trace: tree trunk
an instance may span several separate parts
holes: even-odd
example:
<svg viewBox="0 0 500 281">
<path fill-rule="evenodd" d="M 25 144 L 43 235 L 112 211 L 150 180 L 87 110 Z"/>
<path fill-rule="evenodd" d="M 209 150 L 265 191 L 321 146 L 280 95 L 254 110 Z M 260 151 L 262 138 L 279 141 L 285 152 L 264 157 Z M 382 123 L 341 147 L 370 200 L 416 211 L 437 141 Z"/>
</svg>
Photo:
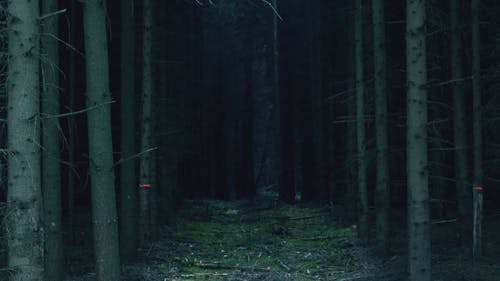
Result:
<svg viewBox="0 0 500 281">
<path fill-rule="evenodd" d="M 94 251 L 96 270 L 96 280 L 103 281 L 120 281 L 120 264 L 118 238 L 117 215 L 115 198 L 111 123 L 109 79 L 108 50 L 106 34 L 107 27 L 105 21 L 106 9 L 104 0 L 86 0 L 83 5 L 84 38 L 86 65 L 86 76 L 87 106 L 94 108 L 87 112 L 88 123 L 89 163 L 89 170 L 91 181 L 92 221 L 93 225 Z"/>
<path fill-rule="evenodd" d="M 120 106 L 121 112 L 121 159 L 129 159 L 121 163 L 120 168 L 121 204 L 120 236 L 121 256 L 125 260 L 129 261 L 133 260 L 136 254 L 137 244 L 137 185 L 135 167 L 135 162 L 131 158 L 136 152 L 136 116 L 135 111 L 136 106 L 135 91 L 135 51 L 134 4 L 132 0 L 127 0 L 122 2 L 122 24 L 121 47 L 122 51 L 121 56 L 121 102 Z"/>
<path fill-rule="evenodd" d="M 426 60 L 425 5 L 425 0 L 407 0 L 407 8 L 406 15 L 407 19 L 406 34 L 407 94 L 407 172 L 408 194 L 408 232 L 409 236 L 408 253 L 409 281 L 431 281 L 429 222 L 428 170 L 427 143 L 427 92 L 426 88 L 427 78 Z"/>
<path fill-rule="evenodd" d="M 374 66 L 375 88 L 375 108 L 376 154 L 376 187 L 375 194 L 376 216 L 376 232 L 377 246 L 379 253 L 385 256 L 388 252 L 389 216 L 389 184 L 388 161 L 387 103 L 386 68 L 385 38 L 384 5 L 384 0 L 373 0 L 372 5 L 374 44 Z"/>
<path fill-rule="evenodd" d="M 451 38 L 451 81 L 457 81 L 452 84 L 453 108 L 454 153 L 456 188 L 461 242 L 463 246 L 470 245 L 470 226 L 472 222 L 471 209 L 472 208 L 470 186 L 466 185 L 468 176 L 467 169 L 467 152 L 466 127 L 467 123 L 466 118 L 465 99 L 464 84 L 460 80 L 463 78 L 462 61 L 461 32 L 459 26 L 459 0 L 449 0 L 450 14 Z"/>
<path fill-rule="evenodd" d="M 42 50 L 44 57 L 42 68 L 42 77 L 45 79 L 42 82 L 42 96 L 41 109 L 43 118 L 42 129 L 42 183 L 44 207 L 45 247 L 44 263 L 45 279 L 57 281 L 62 280 L 63 276 L 63 257 L 61 207 L 61 168 L 60 163 L 61 157 L 60 136 L 59 127 L 60 129 L 59 119 L 51 116 L 60 114 L 59 71 L 59 60 L 58 41 L 54 38 L 58 38 L 58 27 L 59 23 L 58 16 L 51 16 L 44 19 L 41 26 L 43 34 L 41 38 Z M 45 0 L 40 3 L 42 3 L 42 14 L 49 14 L 58 10 L 58 0 Z"/>
<path fill-rule="evenodd" d="M 480 39 L 479 16 L 479 0 L 471 0 L 472 31 L 472 92 L 473 98 L 472 105 L 473 119 L 472 123 L 473 129 L 473 179 L 475 186 L 481 186 L 483 179 L 482 156 L 482 108 L 481 80 L 480 57 Z"/>
<path fill-rule="evenodd" d="M 77 128 L 75 116 L 69 116 L 67 120 L 68 132 L 67 143 L 68 162 L 70 166 L 68 170 L 67 197 L 66 195 L 68 209 L 67 214 L 67 231 L 69 234 L 71 244 L 74 242 L 74 233 L 73 229 L 74 213 L 74 204 L 75 200 L 74 195 L 75 186 L 77 182 L 76 179 L 77 171 L 76 173 L 77 165 L 75 159 L 75 153 L 77 145 L 77 141 L 76 134 Z M 68 76 L 69 81 L 68 92 L 68 107 L 69 111 L 75 111 L 75 99 L 77 86 L 76 63 L 76 52 L 72 51 L 68 54 L 69 65 Z M 72 24 L 77 23 L 77 16 L 76 18 L 77 9 L 75 1 L 70 1 L 69 6 L 69 16 L 70 22 L 69 41 L 68 43 L 72 46 L 76 46 L 76 32 Z"/>
<path fill-rule="evenodd" d="M 145 152 L 153 147 L 153 134 L 152 130 L 153 122 L 153 107 L 152 103 L 153 87 L 152 45 L 153 43 L 153 4 L 152 0 L 144 0 L 143 5 L 143 19 L 144 23 L 143 44 L 143 63 L 142 86 L 141 139 L 141 151 Z M 153 177 L 152 170 L 152 164 L 154 157 L 154 152 L 150 151 L 142 155 L 140 161 L 140 178 L 139 201 L 139 237 L 141 245 L 151 238 L 152 224 L 156 222 L 151 222 L 151 207 L 150 203 L 152 189 L 157 187 L 151 186 Z"/>
<path fill-rule="evenodd" d="M 8 178 L 7 207 L 5 221 L 7 249 L 8 267 L 14 270 L 10 274 L 9 281 L 40 281 L 44 279 L 43 272 L 43 228 L 41 220 L 42 208 L 40 158 L 39 111 L 39 32 L 38 28 L 39 10 L 38 1 L 19 0 L 8 2 L 8 12 L 10 19 L 8 23 L 8 54 L 7 119 L 8 133 L 7 137 L 8 161 Z"/>
<path fill-rule="evenodd" d="M 364 117 L 364 78 L 363 51 L 362 16 L 362 0 L 355 0 L 355 25 L 354 30 L 355 52 L 355 69 L 356 91 L 356 126 L 357 144 L 358 190 L 358 228 L 360 237 L 365 243 L 368 237 L 368 206 L 367 191 L 366 172 L 367 168 L 366 161 L 365 126 Z"/>
</svg>

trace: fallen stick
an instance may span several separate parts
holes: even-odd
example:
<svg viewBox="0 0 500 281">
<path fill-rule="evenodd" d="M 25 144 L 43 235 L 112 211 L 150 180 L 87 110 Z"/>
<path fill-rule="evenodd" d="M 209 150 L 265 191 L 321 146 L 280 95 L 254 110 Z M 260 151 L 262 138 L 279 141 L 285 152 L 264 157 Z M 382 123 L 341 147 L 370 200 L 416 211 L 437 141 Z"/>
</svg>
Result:
<svg viewBox="0 0 500 281">
<path fill-rule="evenodd" d="M 436 221 L 429 223 L 433 225 L 436 224 L 441 224 L 455 222 L 459 219 L 454 218 L 456 219 L 442 220 Z"/>
<path fill-rule="evenodd" d="M 311 215 L 298 217 L 294 217 L 289 219 L 290 220 L 298 220 L 309 219 L 314 218 L 321 217 L 329 215 L 330 214 L 314 214 L 316 215 Z"/>
<path fill-rule="evenodd" d="M 212 273 L 200 273 L 186 274 L 182 274 L 176 275 L 179 277 L 186 278 L 201 277 L 218 276 L 229 276 L 229 273 L 221 273 L 216 272 Z"/>
<path fill-rule="evenodd" d="M 201 263 L 193 264 L 193 266 L 194 266 L 205 269 L 235 269 L 245 271 L 256 271 L 267 272 L 272 271 L 268 268 L 257 267 L 249 266 L 241 266 L 224 264 L 214 263 L 215 264 Z"/>
</svg>

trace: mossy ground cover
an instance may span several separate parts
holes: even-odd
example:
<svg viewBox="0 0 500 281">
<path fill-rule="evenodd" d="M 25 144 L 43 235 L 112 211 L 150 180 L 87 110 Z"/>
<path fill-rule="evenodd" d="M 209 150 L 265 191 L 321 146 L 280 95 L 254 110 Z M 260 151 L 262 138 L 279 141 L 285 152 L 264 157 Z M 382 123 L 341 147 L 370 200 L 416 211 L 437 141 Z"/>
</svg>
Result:
<svg viewBox="0 0 500 281">
<path fill-rule="evenodd" d="M 173 223 L 162 239 L 143 251 L 150 262 L 151 272 L 162 276 L 163 280 L 338 280 L 355 267 L 350 252 L 356 232 L 350 225 L 341 226 L 331 208 L 308 205 L 287 205 L 272 201 L 250 203 L 238 201 L 234 202 L 220 201 L 188 201 L 181 209 Z M 151 265 L 151 257 L 155 261 Z"/>
</svg>

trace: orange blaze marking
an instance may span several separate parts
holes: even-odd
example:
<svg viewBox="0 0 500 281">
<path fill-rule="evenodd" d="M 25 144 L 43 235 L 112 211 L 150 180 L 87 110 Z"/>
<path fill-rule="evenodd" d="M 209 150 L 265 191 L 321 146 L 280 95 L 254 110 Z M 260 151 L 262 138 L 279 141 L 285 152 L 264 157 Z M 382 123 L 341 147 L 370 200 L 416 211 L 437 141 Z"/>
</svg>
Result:
<svg viewBox="0 0 500 281">
<path fill-rule="evenodd" d="M 139 184 L 139 187 L 142 188 L 150 188 L 151 186 L 151 184 L 143 183 Z"/>
</svg>

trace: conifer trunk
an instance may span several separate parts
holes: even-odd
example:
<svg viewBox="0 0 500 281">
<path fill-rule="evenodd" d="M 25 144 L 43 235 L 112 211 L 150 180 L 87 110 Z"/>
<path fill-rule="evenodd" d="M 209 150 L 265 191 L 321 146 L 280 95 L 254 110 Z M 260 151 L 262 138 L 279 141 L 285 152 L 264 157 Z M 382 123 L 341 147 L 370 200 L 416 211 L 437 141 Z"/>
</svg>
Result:
<svg viewBox="0 0 500 281">
<path fill-rule="evenodd" d="M 8 162 L 8 176 L 7 207 L 5 220 L 7 249 L 8 267 L 14 270 L 9 275 L 9 281 L 43 281 L 43 228 L 41 220 L 42 212 L 40 146 L 40 134 L 39 104 L 40 98 L 39 81 L 39 31 L 38 27 L 39 9 L 38 1 L 22 0 L 8 1 L 8 49 L 7 120 L 8 132 L 7 136 Z"/>
<path fill-rule="evenodd" d="M 482 154 L 482 103 L 481 82 L 480 59 L 480 39 L 479 16 L 479 0 L 471 0 L 472 31 L 472 73 L 473 77 L 472 82 L 472 93 L 473 97 L 472 106 L 472 111 L 473 119 L 472 123 L 473 129 L 473 175 L 474 185 L 481 186 L 483 181 Z"/>
<path fill-rule="evenodd" d="M 135 73 L 135 67 L 134 4 L 132 0 L 122 1 L 121 64 L 121 153 L 121 158 L 126 161 L 121 163 L 120 169 L 121 202 L 120 239 L 120 243 L 121 256 L 128 261 L 132 260 L 136 256 L 137 242 L 137 183 L 134 160 L 126 160 L 131 158 L 136 152 L 136 128 Z"/>
<path fill-rule="evenodd" d="M 354 30 L 355 52 L 355 69 L 356 91 L 356 124 L 357 146 L 357 160 L 358 200 L 358 228 L 360 237 L 365 243 L 368 237 L 368 209 L 367 186 L 366 177 L 367 165 L 365 160 L 366 156 L 364 110 L 364 79 L 363 42 L 362 17 L 363 13 L 361 0 L 355 0 L 355 23 Z"/>
<path fill-rule="evenodd" d="M 470 226 L 472 222 L 471 209 L 472 209 L 470 188 L 467 184 L 468 173 L 467 172 L 467 150 L 466 127 L 467 123 L 466 119 L 465 98 L 464 83 L 459 81 L 463 78 L 463 72 L 461 38 L 461 32 L 459 26 L 459 0 L 449 0 L 450 14 L 451 40 L 451 81 L 457 81 L 452 84 L 453 108 L 454 153 L 455 171 L 456 188 L 460 229 L 460 234 L 462 245 L 466 245 L 470 244 Z"/>
<path fill-rule="evenodd" d="M 408 268 L 410 281 L 431 281 L 431 258 L 429 230 L 429 204 L 428 179 L 427 132 L 427 92 L 426 87 L 427 79 L 425 17 L 425 0 L 407 0 L 406 19 L 407 17 L 406 30 L 407 99 L 407 172 L 408 194 Z"/>
<path fill-rule="evenodd" d="M 388 161 L 388 140 L 387 117 L 387 89 L 385 38 L 384 5 L 384 0 L 373 0 L 372 7 L 374 42 L 374 60 L 375 94 L 375 119 L 376 141 L 376 187 L 375 194 L 376 216 L 376 231 L 377 247 L 380 254 L 387 255 L 388 249 L 389 219 L 389 184 Z"/>
<path fill-rule="evenodd" d="M 45 275 L 45 280 L 61 281 L 63 277 L 63 260 L 61 200 L 61 167 L 60 162 L 61 158 L 60 135 L 60 130 L 59 119 L 50 116 L 59 114 L 60 110 L 59 75 L 59 60 L 58 41 L 54 38 L 58 38 L 58 27 L 59 23 L 58 16 L 50 16 L 42 21 L 42 27 L 43 35 L 41 39 L 43 59 L 42 72 L 44 80 L 42 82 L 42 98 L 41 107 L 43 119 L 42 126 L 42 183 L 44 207 L 45 249 L 44 263 Z M 58 8 L 58 0 L 43 0 L 42 3 L 42 15 L 54 13 Z"/>
<path fill-rule="evenodd" d="M 83 5 L 84 38 L 86 65 L 86 78 L 87 106 L 93 108 L 87 112 L 88 123 L 89 163 L 89 170 L 91 181 L 92 220 L 93 228 L 93 233 L 96 280 L 101 281 L 120 281 L 120 267 L 117 218 L 114 181 L 112 137 L 111 132 L 111 115 L 110 108 L 111 96 L 109 88 L 109 77 L 108 50 L 106 34 L 106 0 L 86 0 Z"/>
<path fill-rule="evenodd" d="M 142 65 L 143 69 L 142 78 L 142 101 L 141 124 L 141 144 L 140 142 L 141 151 L 147 151 L 153 147 L 153 134 L 152 130 L 153 126 L 153 107 L 152 103 L 153 87 L 152 45 L 153 43 L 153 4 L 152 0 L 143 0 L 143 20 L 144 24 L 143 43 L 143 58 Z M 153 167 L 152 163 L 154 159 L 154 152 L 150 151 L 141 155 L 140 164 L 140 174 L 139 205 L 139 235 L 140 243 L 143 244 L 152 237 L 152 224 L 156 222 L 151 221 L 151 198 L 152 189 L 158 188 L 152 185 L 153 176 L 152 171 Z"/>
</svg>

